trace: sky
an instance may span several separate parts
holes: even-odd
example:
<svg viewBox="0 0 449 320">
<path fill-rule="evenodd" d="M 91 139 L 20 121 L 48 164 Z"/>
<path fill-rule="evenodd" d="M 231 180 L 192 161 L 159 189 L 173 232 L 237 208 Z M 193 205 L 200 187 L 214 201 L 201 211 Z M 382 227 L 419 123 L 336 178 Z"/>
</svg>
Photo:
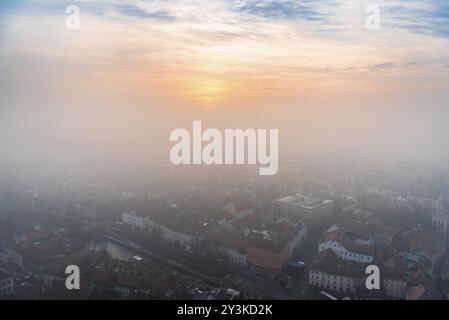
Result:
<svg viewBox="0 0 449 320">
<path fill-rule="evenodd" d="M 137 149 L 155 149 L 155 143 L 168 140 L 167 132 L 180 126 L 188 126 L 192 120 L 201 119 L 216 127 L 255 126 L 280 129 L 284 145 L 284 155 L 333 152 L 339 154 L 368 154 L 428 158 L 449 154 L 448 135 L 445 120 L 448 115 L 449 69 L 449 3 L 444 0 L 386 0 L 368 1 L 330 0 L 122 0 L 61 0 L 0 1 L 0 104 L 3 122 L 3 142 L 9 146 L 20 145 L 28 151 L 37 135 L 43 137 L 38 141 L 53 150 L 55 141 L 65 147 L 69 141 L 98 150 L 96 145 L 133 146 L 132 156 Z M 67 30 L 66 25 L 66 6 L 78 5 L 81 13 L 79 30 Z M 367 9 L 372 4 L 380 7 L 380 30 L 366 29 Z"/>
</svg>

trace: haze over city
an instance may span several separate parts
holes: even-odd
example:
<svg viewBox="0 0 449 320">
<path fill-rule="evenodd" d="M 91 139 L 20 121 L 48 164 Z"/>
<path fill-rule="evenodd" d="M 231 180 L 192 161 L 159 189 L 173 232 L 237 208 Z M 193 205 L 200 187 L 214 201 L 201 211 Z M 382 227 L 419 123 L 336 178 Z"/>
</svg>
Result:
<svg viewBox="0 0 449 320">
<path fill-rule="evenodd" d="M 313 0 L 61 0 L 8 0 L 0 2 L 0 281 L 1 296 L 13 299 L 194 299 L 347 299 L 443 299 L 449 295 L 449 126 L 449 4 L 444 0 Z M 276 132 L 277 151 L 269 176 L 258 175 L 260 166 L 235 164 L 197 165 L 171 161 L 171 132 L 192 131 L 199 122 L 204 130 L 248 129 L 257 132 Z M 68 264 L 79 265 L 88 289 L 66 293 L 60 270 Z M 364 287 L 366 266 L 375 264 L 386 279 L 376 291 Z M 342 278 L 341 285 L 327 283 L 329 278 L 317 278 L 317 274 Z M 369 26 L 370 18 L 379 25 Z M 191 154 L 200 163 L 200 155 Z"/>
<path fill-rule="evenodd" d="M 447 5 L 444 1 L 381 1 L 380 30 L 368 30 L 365 25 L 367 1 L 214 1 L 76 1 L 81 11 L 80 30 L 67 30 L 65 10 L 70 1 L 3 1 L 1 5 L 0 60 L 2 151 L 3 157 L 43 154 L 49 157 L 72 157 L 69 151 L 74 151 L 78 156 L 98 154 L 106 150 L 115 157 L 127 157 L 149 163 L 167 161 L 169 132 L 177 127 L 190 127 L 192 120 L 203 120 L 206 126 L 226 128 L 280 128 L 280 158 L 285 159 L 311 156 L 366 156 L 380 159 L 433 160 L 447 157 L 447 125 L 448 50 Z"/>
</svg>

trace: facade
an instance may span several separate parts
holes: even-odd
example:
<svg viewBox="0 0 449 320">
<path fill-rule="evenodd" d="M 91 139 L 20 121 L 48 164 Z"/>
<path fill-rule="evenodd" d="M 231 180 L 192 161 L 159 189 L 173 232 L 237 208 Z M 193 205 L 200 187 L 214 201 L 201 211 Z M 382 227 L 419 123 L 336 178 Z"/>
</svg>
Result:
<svg viewBox="0 0 449 320">
<path fill-rule="evenodd" d="M 145 224 L 149 232 L 154 234 L 164 241 L 173 244 L 186 248 L 197 244 L 199 228 L 181 211 L 177 210 L 170 210 L 150 218 L 146 218 Z"/>
<path fill-rule="evenodd" d="M 247 256 L 245 251 L 243 250 L 239 250 L 234 248 L 226 247 L 223 246 L 218 249 L 222 256 L 223 256 L 230 262 L 235 265 L 240 266 L 238 267 L 245 268 L 247 265 Z"/>
<path fill-rule="evenodd" d="M 337 231 L 327 234 L 324 237 L 320 242 L 318 251 L 321 253 L 327 250 L 332 250 L 340 259 L 347 260 L 362 263 L 372 263 L 374 259 L 374 247 L 361 244 L 357 243 L 351 238 L 340 231 Z"/>
<path fill-rule="evenodd" d="M 406 292 L 407 284 L 405 280 L 398 278 L 388 277 L 384 277 L 382 281 L 382 284 L 385 290 L 387 296 L 394 299 L 405 299 L 406 295 Z"/>
<path fill-rule="evenodd" d="M 166 226 L 162 225 L 157 225 L 160 237 L 165 241 L 177 244 L 183 247 L 188 247 L 192 245 L 194 243 L 195 237 L 193 234 L 189 234 L 180 230 L 178 231 L 172 229 Z"/>
<path fill-rule="evenodd" d="M 123 212 L 121 215 L 122 222 L 135 227 L 143 229 L 146 227 L 145 218 L 136 214 L 135 212 Z"/>
<path fill-rule="evenodd" d="M 376 250 L 380 251 L 381 252 L 388 252 L 390 251 L 393 240 L 394 234 L 395 234 L 394 229 L 383 226 L 384 227 L 377 227 L 374 231 L 373 238 L 374 236 L 374 243 Z"/>
<path fill-rule="evenodd" d="M 0 272 L 0 296 L 5 296 L 12 295 L 14 292 L 14 281 L 13 276 L 5 272 L 1 271 Z"/>
<path fill-rule="evenodd" d="M 346 261 L 340 258 L 331 250 L 326 250 L 320 254 L 310 267 L 309 274 L 309 284 L 310 286 L 332 291 L 346 293 L 356 293 L 364 276 L 364 269 L 362 264 L 357 263 L 350 261 Z"/>
<path fill-rule="evenodd" d="M 223 259 L 228 262 L 232 264 L 241 268 L 247 268 L 247 260 L 246 239 L 243 234 L 236 230 L 230 231 L 224 228 L 219 228 L 219 230 L 215 230 L 209 237 L 204 239 L 203 242 L 205 246 L 209 248 L 209 253 L 218 258 Z"/>
<path fill-rule="evenodd" d="M 292 239 L 284 237 L 280 235 L 270 233 L 266 231 L 254 231 L 248 236 L 247 257 L 247 262 L 254 268 L 259 270 L 268 271 L 274 274 L 278 274 L 287 263 L 291 257 L 293 252 Z"/>
<path fill-rule="evenodd" d="M 176 211 L 167 211 L 153 217 L 144 217 L 139 215 L 134 212 L 123 212 L 121 217 L 123 223 L 142 229 L 148 230 L 148 232 L 156 234 L 163 240 L 167 242 L 179 245 L 183 247 L 190 247 L 195 241 L 196 238 L 193 224 L 181 214 L 175 210 Z"/>
<path fill-rule="evenodd" d="M 449 229 L 449 216 L 448 214 L 439 212 L 432 215 L 432 224 L 434 228 L 438 233 L 442 235 L 446 235 Z"/>
</svg>

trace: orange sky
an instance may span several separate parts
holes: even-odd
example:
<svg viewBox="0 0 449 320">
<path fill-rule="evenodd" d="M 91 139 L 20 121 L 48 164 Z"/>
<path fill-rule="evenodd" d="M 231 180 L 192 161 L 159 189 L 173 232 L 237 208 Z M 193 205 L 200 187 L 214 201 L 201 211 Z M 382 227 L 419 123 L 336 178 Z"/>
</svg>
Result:
<svg viewBox="0 0 449 320">
<path fill-rule="evenodd" d="M 414 1 L 404 5 L 396 1 L 380 1 L 383 7 L 380 31 L 365 29 L 366 4 L 358 1 L 350 4 L 341 0 L 334 6 L 327 6 L 319 1 L 300 12 L 290 0 L 277 3 L 270 1 L 177 1 L 128 1 L 127 6 L 119 6 L 117 1 L 109 0 L 98 2 L 85 0 L 77 2 L 81 12 L 81 30 L 70 31 L 65 28 L 65 12 L 59 12 L 57 2 L 49 0 L 46 6 L 35 9 L 31 6 L 9 13 L 5 19 L 1 49 L 4 72 L 3 77 L 13 76 L 18 81 L 40 82 L 45 81 L 64 81 L 87 86 L 119 86 L 124 90 L 147 96 L 152 94 L 207 109 L 248 101 L 255 103 L 277 98 L 288 99 L 319 97 L 326 95 L 333 99 L 345 99 L 352 95 L 388 94 L 392 91 L 439 90 L 442 83 L 448 85 L 447 70 L 449 46 L 448 37 L 434 32 L 417 32 L 407 27 L 405 20 L 388 14 L 388 10 L 400 5 L 415 19 L 416 12 L 435 9 L 429 3 L 420 4 Z M 423 25 L 432 31 L 431 21 L 422 21 Z M 314 12 L 313 20 L 304 12 Z"/>
</svg>

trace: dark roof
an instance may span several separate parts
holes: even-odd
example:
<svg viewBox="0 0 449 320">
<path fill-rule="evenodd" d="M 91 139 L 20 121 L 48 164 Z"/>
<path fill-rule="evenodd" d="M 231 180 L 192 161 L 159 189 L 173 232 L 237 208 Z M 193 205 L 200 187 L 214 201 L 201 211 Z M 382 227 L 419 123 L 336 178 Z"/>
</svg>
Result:
<svg viewBox="0 0 449 320">
<path fill-rule="evenodd" d="M 363 264 L 351 261 L 346 261 L 342 259 L 338 258 L 332 250 L 328 249 L 320 254 L 314 261 L 310 269 L 324 272 L 328 274 L 350 277 L 358 279 L 362 279 L 365 275 L 364 268 Z"/>
<path fill-rule="evenodd" d="M 332 232 L 324 235 L 319 243 L 322 243 L 328 241 L 334 241 L 338 243 L 349 251 L 361 254 L 373 256 L 374 254 L 374 247 L 372 246 L 360 244 L 355 242 L 349 234 L 344 233 L 339 230 Z"/>
</svg>

